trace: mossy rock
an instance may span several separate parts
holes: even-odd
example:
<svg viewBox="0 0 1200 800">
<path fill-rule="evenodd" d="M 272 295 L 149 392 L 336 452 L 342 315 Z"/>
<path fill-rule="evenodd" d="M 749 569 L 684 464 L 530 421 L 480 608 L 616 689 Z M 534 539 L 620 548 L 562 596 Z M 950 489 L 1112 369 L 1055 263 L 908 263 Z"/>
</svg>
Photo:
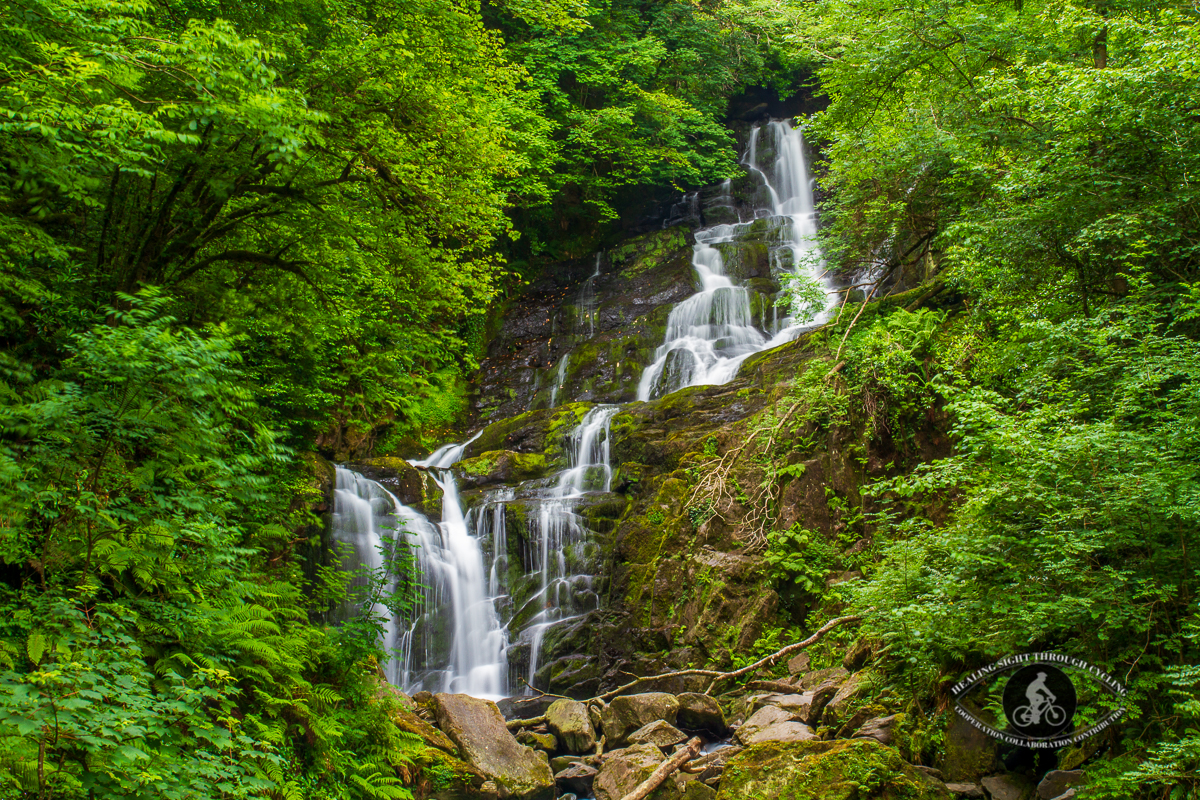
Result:
<svg viewBox="0 0 1200 800">
<path fill-rule="evenodd" d="M 461 760 L 440 750 L 433 748 L 427 748 L 412 758 L 418 770 L 411 790 L 415 798 L 438 798 L 438 800 L 455 800 L 478 797 L 480 788 L 485 781 L 485 777 L 480 772 Z"/>
<path fill-rule="evenodd" d="M 543 477 L 548 470 L 545 453 L 520 453 L 508 450 L 493 450 L 459 462 L 455 467 L 462 487 L 475 487 L 499 483 L 516 482 Z"/>
<path fill-rule="evenodd" d="M 375 481 L 392 493 L 405 505 L 417 505 L 426 500 L 421 471 L 403 459 L 395 457 L 379 457 L 347 463 L 346 468 L 354 471 L 371 480 Z"/>
<path fill-rule="evenodd" d="M 950 800 L 952 796 L 945 787 L 903 760 L 897 751 L 871 740 L 836 740 L 838 741 L 768 742 L 751 746 L 732 758 L 724 771 L 717 800 L 851 800 Z"/>
</svg>

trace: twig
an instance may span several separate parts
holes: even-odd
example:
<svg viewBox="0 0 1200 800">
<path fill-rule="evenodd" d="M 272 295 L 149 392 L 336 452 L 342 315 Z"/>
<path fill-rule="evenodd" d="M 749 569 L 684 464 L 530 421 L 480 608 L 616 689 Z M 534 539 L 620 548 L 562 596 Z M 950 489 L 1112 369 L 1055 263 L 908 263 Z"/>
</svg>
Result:
<svg viewBox="0 0 1200 800">
<path fill-rule="evenodd" d="M 852 330 L 854 326 L 878 288 L 878 283 L 867 296 L 864 301 L 859 311 L 851 322 L 845 333 L 835 356 L 835 360 L 838 360 L 849 334 Z"/>
<path fill-rule="evenodd" d="M 673 773 L 680 769 L 685 763 L 697 755 L 702 745 L 702 740 L 698 737 L 694 737 L 686 745 L 664 762 L 644 781 L 631 792 L 623 797 L 622 800 L 643 800 L 647 797 Z"/>
<path fill-rule="evenodd" d="M 566 696 L 554 694 L 543 691 L 530 684 L 525 678 L 520 678 L 521 682 L 532 691 L 537 692 L 539 697 L 553 697 L 563 699 L 570 699 Z"/>
<path fill-rule="evenodd" d="M 841 360 L 831 369 L 826 373 L 825 378 L 827 380 L 831 378 L 842 370 L 846 365 L 846 360 Z"/>
</svg>

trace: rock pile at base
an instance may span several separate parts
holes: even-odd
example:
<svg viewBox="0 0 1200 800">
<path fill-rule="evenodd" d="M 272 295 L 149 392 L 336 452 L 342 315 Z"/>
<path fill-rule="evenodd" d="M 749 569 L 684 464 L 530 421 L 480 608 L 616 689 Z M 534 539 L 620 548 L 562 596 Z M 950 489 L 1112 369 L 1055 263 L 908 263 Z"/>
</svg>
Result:
<svg viewBox="0 0 1200 800">
<path fill-rule="evenodd" d="M 788 678 L 753 682 L 748 693 L 732 692 L 718 698 L 696 693 L 649 692 L 618 696 L 610 701 L 561 698 L 511 698 L 499 704 L 463 695 L 418 693 L 412 724 L 446 758 L 456 755 L 463 765 L 455 796 L 524 800 L 622 800 L 695 735 L 710 742 L 710 749 L 686 763 L 653 791 L 647 800 L 737 800 L 784 797 L 794 800 L 849 800 L 856 798 L 923 800 L 1069 800 L 1085 777 L 1080 770 L 1058 770 L 1040 776 L 1003 771 L 992 740 L 981 740 L 951 724 L 947 734 L 947 754 L 939 769 L 906 761 L 905 716 L 870 702 L 871 678 L 866 669 L 852 673 L 844 668 L 808 671 L 808 658 L 791 661 L 801 672 Z M 510 732 L 505 719 L 522 721 Z M 434 793 L 417 791 L 418 800 Z"/>
</svg>

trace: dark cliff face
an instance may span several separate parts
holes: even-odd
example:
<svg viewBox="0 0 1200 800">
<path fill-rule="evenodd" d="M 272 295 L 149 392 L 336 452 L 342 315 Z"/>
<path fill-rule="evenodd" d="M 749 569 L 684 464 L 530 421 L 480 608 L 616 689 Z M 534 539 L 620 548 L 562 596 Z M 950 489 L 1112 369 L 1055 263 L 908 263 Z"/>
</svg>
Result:
<svg viewBox="0 0 1200 800">
<path fill-rule="evenodd" d="M 616 403 L 634 400 L 641 371 L 662 339 L 670 307 L 695 291 L 691 264 L 692 240 L 689 227 L 679 225 L 639 236 L 595 257 L 590 263 L 576 262 L 550 267 L 545 277 L 507 305 L 503 313 L 504 322 L 473 381 L 472 417 L 467 427 L 474 427 L 532 410 L 549 408 L 552 395 L 556 405 L 577 401 Z"/>
</svg>

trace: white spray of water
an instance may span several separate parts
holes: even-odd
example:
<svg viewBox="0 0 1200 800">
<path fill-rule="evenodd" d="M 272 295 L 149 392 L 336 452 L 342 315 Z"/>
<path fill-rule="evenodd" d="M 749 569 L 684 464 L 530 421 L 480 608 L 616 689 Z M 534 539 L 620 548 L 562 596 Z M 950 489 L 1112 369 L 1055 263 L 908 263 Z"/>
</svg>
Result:
<svg viewBox="0 0 1200 800">
<path fill-rule="evenodd" d="M 687 386 L 725 383 L 732 379 L 746 357 L 791 340 L 804 328 L 789 318 L 773 319 L 770 336 L 755 326 L 750 294 L 727 275 L 719 245 L 737 241 L 753 223 L 735 223 L 696 230 L 693 263 L 701 289 L 671 310 L 663 344 L 658 347 L 653 363 L 643 371 L 636 398 L 646 401 Z M 743 164 L 763 181 L 770 198 L 770 206 L 755 215 L 766 216 L 779 244 L 771 250 L 772 266 L 781 271 L 797 271 L 821 281 L 826 291 L 826 303 L 809 323 L 810 327 L 825 322 L 833 286 L 821 277 L 822 266 L 815 241 L 816 225 L 810 172 L 805 158 L 802 134 L 783 119 L 753 129 Z M 757 144 L 765 129 L 776 155 L 772 164 L 760 164 Z"/>
</svg>

